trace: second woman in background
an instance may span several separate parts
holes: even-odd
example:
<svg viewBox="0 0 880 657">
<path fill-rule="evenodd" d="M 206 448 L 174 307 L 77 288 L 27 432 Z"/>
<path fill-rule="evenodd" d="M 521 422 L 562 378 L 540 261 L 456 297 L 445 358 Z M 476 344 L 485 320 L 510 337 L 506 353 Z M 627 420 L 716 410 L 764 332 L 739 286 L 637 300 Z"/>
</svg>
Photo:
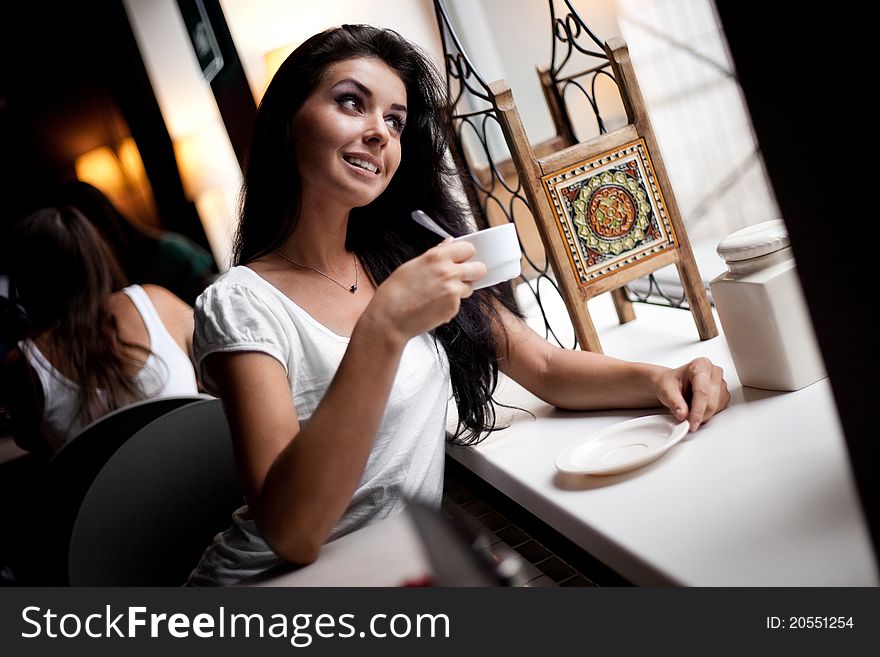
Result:
<svg viewBox="0 0 880 657">
<path fill-rule="evenodd" d="M 78 210 L 68 207 L 40 209 L 20 222 L 13 230 L 8 247 L 10 298 L 25 311 L 28 322 L 27 336 L 7 355 L 4 379 L 16 442 L 23 448 L 47 458 L 92 421 L 114 409 L 139 400 L 172 395 L 196 394 L 198 390 L 190 356 L 193 321 L 192 308 L 166 289 L 153 285 L 123 287 L 126 281 L 111 250 L 94 227 Z"/>
</svg>

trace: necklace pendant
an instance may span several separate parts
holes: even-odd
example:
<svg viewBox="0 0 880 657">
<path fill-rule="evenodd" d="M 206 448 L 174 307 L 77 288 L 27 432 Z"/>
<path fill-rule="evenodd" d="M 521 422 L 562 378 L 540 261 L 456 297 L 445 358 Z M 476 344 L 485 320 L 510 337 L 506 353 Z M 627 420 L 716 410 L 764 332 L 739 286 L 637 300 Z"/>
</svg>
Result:
<svg viewBox="0 0 880 657">
<path fill-rule="evenodd" d="M 357 291 L 358 287 L 357 284 L 352 284 L 350 288 L 350 292 L 353 294 Z"/>
</svg>

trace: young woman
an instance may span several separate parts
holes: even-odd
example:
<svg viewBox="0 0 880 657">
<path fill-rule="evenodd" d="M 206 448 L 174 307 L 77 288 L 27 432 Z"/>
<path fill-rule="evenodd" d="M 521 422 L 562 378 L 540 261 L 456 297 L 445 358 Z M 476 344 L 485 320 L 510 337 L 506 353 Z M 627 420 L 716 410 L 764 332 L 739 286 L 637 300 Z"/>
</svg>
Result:
<svg viewBox="0 0 880 657">
<path fill-rule="evenodd" d="M 5 380 L 15 439 L 21 447 L 48 458 L 90 422 L 116 408 L 141 399 L 198 392 L 190 355 L 193 317 L 191 308 L 163 287 L 134 285 L 114 293 L 124 285 L 124 278 L 112 252 L 91 223 L 74 208 L 42 208 L 14 227 L 8 248 L 11 299 L 25 311 L 28 322 L 26 337 L 7 355 Z"/>
<path fill-rule="evenodd" d="M 207 388 L 220 394 L 231 426 L 236 456 L 249 504 L 236 512 L 233 527 L 217 537 L 190 577 L 189 584 L 230 584 L 284 562 L 307 563 L 316 558 L 322 543 L 400 510 L 407 496 L 440 506 L 449 385 L 459 410 L 458 442 L 474 443 L 493 426 L 492 394 L 499 369 L 551 404 L 571 409 L 664 405 L 695 428 L 727 404 L 728 396 L 720 369 L 703 358 L 674 370 L 582 352 L 562 352 L 528 329 L 496 289 L 472 290 L 472 283 L 486 271 L 482 264 L 465 262 L 474 254 L 471 245 L 439 240 L 408 217 L 420 207 L 455 235 L 467 232 L 464 216 L 450 194 L 450 172 L 443 166 L 448 123 L 440 79 L 425 55 L 393 31 L 349 24 L 311 37 L 290 55 L 271 82 L 258 110 L 246 178 L 234 266 L 196 301 L 195 351 Z"/>
</svg>

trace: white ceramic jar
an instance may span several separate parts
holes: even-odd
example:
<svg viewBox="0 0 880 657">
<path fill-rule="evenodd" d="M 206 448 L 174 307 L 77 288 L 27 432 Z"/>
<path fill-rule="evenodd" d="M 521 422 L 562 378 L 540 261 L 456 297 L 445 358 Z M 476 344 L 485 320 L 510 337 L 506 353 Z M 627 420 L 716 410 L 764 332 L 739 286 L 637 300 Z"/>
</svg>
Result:
<svg viewBox="0 0 880 657">
<path fill-rule="evenodd" d="M 727 262 L 728 270 L 711 281 L 710 287 L 718 315 L 741 383 L 746 386 L 775 390 L 790 391 L 802 388 L 826 376 L 824 365 L 818 348 L 798 277 L 785 226 L 781 220 L 772 220 L 744 228 L 730 235 L 718 244 L 717 253 Z"/>
</svg>

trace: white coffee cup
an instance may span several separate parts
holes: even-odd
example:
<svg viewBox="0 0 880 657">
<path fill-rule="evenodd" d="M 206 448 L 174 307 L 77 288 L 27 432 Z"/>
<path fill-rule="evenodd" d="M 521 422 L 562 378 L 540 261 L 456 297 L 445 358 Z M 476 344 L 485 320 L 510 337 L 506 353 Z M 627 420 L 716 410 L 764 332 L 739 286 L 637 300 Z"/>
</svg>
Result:
<svg viewBox="0 0 880 657">
<path fill-rule="evenodd" d="M 487 273 L 472 284 L 475 290 L 491 286 L 516 277 L 521 274 L 521 252 L 514 223 L 508 223 L 458 237 L 454 241 L 463 241 L 471 243 L 477 251 L 467 262 L 474 261 L 482 262 L 487 268 Z"/>
</svg>

